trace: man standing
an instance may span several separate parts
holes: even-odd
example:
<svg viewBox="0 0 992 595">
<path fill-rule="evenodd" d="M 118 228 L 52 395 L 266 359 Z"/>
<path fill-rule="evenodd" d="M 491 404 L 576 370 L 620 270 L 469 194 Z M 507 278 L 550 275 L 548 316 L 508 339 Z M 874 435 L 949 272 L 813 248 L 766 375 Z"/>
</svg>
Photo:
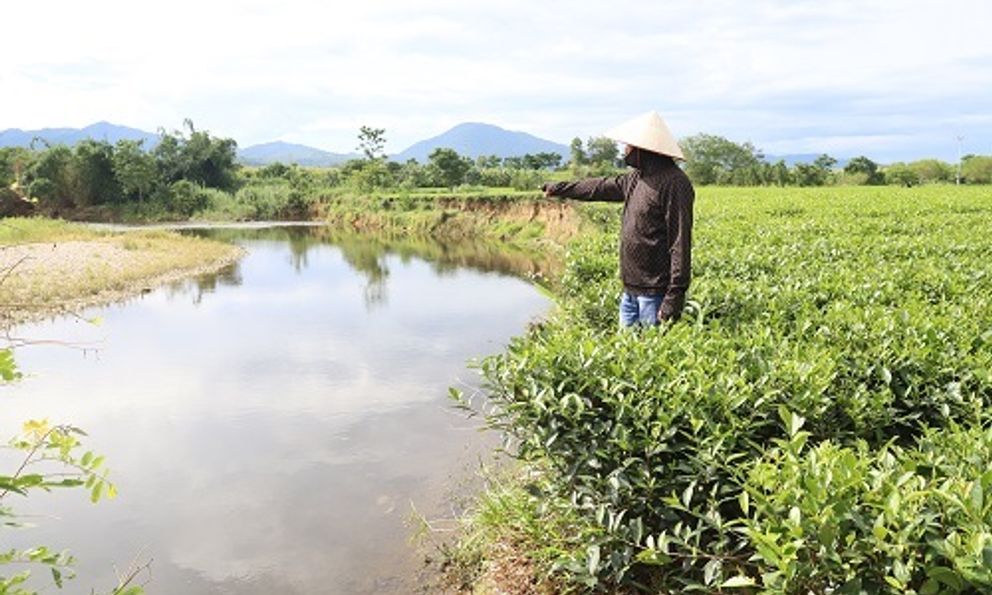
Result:
<svg viewBox="0 0 992 595">
<path fill-rule="evenodd" d="M 620 240 L 620 271 L 624 289 L 620 304 L 620 326 L 650 325 L 677 320 L 681 315 L 691 275 L 691 235 L 693 216 L 694 189 L 687 176 L 676 164 L 675 159 L 685 159 L 682 152 L 666 124 L 655 111 L 626 122 L 606 133 L 607 137 L 626 144 L 623 161 L 634 169 L 624 175 L 547 184 L 542 187 L 546 196 L 587 200 L 624 202 Z"/>
</svg>

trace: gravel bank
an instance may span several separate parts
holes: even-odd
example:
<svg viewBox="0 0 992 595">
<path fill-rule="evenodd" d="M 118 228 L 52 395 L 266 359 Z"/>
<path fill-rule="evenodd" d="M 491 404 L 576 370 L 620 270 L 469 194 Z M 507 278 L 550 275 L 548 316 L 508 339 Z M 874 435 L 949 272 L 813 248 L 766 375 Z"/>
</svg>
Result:
<svg viewBox="0 0 992 595">
<path fill-rule="evenodd" d="M 0 247 L 0 326 L 9 327 L 22 322 L 77 312 L 92 306 L 114 302 L 190 276 L 215 272 L 237 261 L 245 253 L 241 247 L 196 239 L 160 234 L 145 238 L 111 236 L 104 239 L 17 244 Z"/>
</svg>

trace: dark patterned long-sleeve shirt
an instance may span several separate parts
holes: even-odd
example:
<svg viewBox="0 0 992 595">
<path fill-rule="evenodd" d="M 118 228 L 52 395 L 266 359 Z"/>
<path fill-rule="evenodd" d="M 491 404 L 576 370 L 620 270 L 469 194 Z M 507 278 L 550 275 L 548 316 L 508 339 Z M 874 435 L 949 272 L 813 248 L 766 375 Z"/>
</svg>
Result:
<svg viewBox="0 0 992 595">
<path fill-rule="evenodd" d="M 694 189 L 686 174 L 669 158 L 658 156 L 645 162 L 641 168 L 616 177 L 592 178 L 546 185 L 545 190 L 549 195 L 583 200 L 624 202 L 620 240 L 620 272 L 625 291 L 635 295 L 664 295 L 659 314 L 662 319 L 677 319 L 682 311 L 691 276 L 691 240 L 693 216 Z"/>
</svg>

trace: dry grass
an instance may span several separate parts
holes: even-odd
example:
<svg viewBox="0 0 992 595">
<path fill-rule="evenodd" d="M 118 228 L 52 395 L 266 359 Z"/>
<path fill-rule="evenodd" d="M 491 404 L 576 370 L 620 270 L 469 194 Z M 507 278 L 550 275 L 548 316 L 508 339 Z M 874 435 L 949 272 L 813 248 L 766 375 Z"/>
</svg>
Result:
<svg viewBox="0 0 992 595">
<path fill-rule="evenodd" d="M 78 310 L 90 305 L 111 302 L 185 276 L 216 270 L 238 259 L 243 251 L 233 245 L 160 231 L 115 233 L 99 232 L 80 226 L 50 220 L 15 219 L 4 221 L 0 229 L 0 322 L 10 324 L 59 312 Z"/>
</svg>

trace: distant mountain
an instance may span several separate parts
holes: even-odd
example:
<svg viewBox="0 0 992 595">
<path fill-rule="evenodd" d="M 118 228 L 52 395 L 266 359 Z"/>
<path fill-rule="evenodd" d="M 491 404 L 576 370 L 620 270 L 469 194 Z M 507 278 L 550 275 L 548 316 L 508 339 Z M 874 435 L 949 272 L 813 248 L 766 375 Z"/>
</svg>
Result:
<svg viewBox="0 0 992 595">
<path fill-rule="evenodd" d="M 247 147 L 238 151 L 239 160 L 248 165 L 264 165 L 276 162 L 287 164 L 295 163 L 302 166 L 308 166 L 325 167 L 339 164 L 351 159 L 357 158 L 358 154 L 344 154 L 334 153 L 303 145 L 276 141 Z"/>
<path fill-rule="evenodd" d="M 99 122 L 81 129 L 65 128 L 48 128 L 37 130 L 8 129 L 0 132 L 0 147 L 29 147 L 34 138 L 39 138 L 50 144 L 63 144 L 71 146 L 85 139 L 102 140 L 112 143 L 122 140 L 143 140 L 145 149 L 153 148 L 159 141 L 159 135 L 128 127 L 116 125 L 108 122 Z"/>
<path fill-rule="evenodd" d="M 474 158 L 485 155 L 496 155 L 500 157 L 508 157 L 545 152 L 559 153 L 567 160 L 569 153 L 569 147 L 520 132 L 509 131 L 493 125 L 478 123 L 462 123 L 438 136 L 418 142 L 400 153 L 390 157 L 392 161 L 404 162 L 412 158 L 421 163 L 427 163 L 429 154 L 436 148 L 451 148 L 461 155 Z"/>
</svg>

